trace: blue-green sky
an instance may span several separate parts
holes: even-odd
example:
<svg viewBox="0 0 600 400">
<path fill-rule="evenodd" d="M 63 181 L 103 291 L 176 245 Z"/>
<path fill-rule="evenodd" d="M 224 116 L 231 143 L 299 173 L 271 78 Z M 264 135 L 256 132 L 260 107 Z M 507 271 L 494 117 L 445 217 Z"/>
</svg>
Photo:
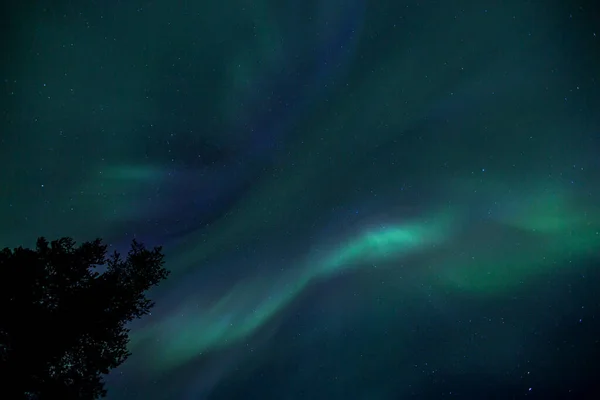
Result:
<svg viewBox="0 0 600 400">
<path fill-rule="evenodd" d="M 592 307 L 572 291 L 585 293 L 600 240 L 599 136 L 600 132 L 600 31 L 590 2 L 367 1 L 363 0 L 193 2 L 136 0 L 7 5 L 4 21 L 0 140 L 0 246 L 32 245 L 37 236 L 71 236 L 80 241 L 100 236 L 115 249 L 125 249 L 133 236 L 150 245 L 163 245 L 172 277 L 152 294 L 157 303 L 152 315 L 133 326 L 130 360 L 109 377 L 109 398 L 358 399 L 438 398 L 451 392 L 480 398 L 490 391 L 518 396 L 530 394 L 554 373 L 547 360 L 556 350 L 557 332 L 587 324 Z M 565 390 L 580 390 L 565 377 Z"/>
</svg>

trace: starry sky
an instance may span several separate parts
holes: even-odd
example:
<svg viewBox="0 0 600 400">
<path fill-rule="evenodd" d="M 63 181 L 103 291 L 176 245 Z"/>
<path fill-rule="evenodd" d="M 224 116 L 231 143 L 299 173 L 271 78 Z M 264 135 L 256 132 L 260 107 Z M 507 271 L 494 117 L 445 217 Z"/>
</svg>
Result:
<svg viewBox="0 0 600 400">
<path fill-rule="evenodd" d="M 149 245 L 163 245 L 171 277 L 151 294 L 157 304 L 151 315 L 132 325 L 130 349 L 134 356 L 107 377 L 110 399 L 337 399 L 536 398 L 558 393 L 564 398 L 579 398 L 591 386 L 600 351 L 600 303 L 595 295 L 600 234 L 600 18 L 591 1 L 485 1 L 247 0 L 216 1 L 166 0 L 24 2 L 12 0 L 1 5 L 0 246 L 33 245 L 36 237 L 70 236 L 80 241 L 101 237 L 114 249 L 124 251 L 134 237 Z"/>
</svg>

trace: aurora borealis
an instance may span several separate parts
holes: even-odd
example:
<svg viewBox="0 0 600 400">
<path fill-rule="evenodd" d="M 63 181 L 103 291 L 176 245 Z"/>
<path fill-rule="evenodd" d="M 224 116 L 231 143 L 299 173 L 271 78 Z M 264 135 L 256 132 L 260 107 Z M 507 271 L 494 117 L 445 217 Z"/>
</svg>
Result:
<svg viewBox="0 0 600 400">
<path fill-rule="evenodd" d="M 163 245 L 171 275 L 151 296 L 157 302 L 152 315 L 131 326 L 131 358 L 107 378 L 110 399 L 429 399 L 452 397 L 465 399 L 542 397 L 549 392 L 576 399 L 591 381 L 590 362 L 600 354 L 598 330 L 600 303 L 594 293 L 600 236 L 600 27 L 593 2 L 544 1 L 368 1 L 362 0 L 192 2 L 194 1 L 60 2 L 30 6 L 18 1 L 3 7 L 2 121 L 0 141 L 0 247 L 32 245 L 37 237 L 71 236 L 80 241 L 101 237 L 115 249 L 124 250 L 134 236 L 149 245 Z"/>
</svg>

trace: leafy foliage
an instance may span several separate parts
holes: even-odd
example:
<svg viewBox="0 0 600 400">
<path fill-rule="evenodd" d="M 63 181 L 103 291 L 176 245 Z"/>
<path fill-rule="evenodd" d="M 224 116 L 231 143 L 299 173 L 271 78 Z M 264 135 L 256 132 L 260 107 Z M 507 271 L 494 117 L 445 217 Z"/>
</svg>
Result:
<svg viewBox="0 0 600 400">
<path fill-rule="evenodd" d="M 13 250 L 6 248 L 0 252 L 0 376 L 5 383 L 2 389 L 7 399 L 93 399 L 106 396 L 102 375 L 123 363 L 130 354 L 127 350 L 128 334 L 127 323 L 148 314 L 154 303 L 145 296 L 146 291 L 166 278 L 169 273 L 164 267 L 163 255 L 160 246 L 150 250 L 134 240 L 126 259 L 116 252 L 107 258 L 107 248 L 100 239 L 77 246 L 72 238 L 63 238 L 52 242 L 39 238 L 35 250 L 20 247 Z"/>
</svg>

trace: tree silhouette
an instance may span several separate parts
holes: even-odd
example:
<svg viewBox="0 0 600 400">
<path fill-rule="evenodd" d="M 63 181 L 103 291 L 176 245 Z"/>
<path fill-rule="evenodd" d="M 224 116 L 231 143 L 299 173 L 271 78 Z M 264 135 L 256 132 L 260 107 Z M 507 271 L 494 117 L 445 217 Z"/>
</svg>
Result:
<svg viewBox="0 0 600 400">
<path fill-rule="evenodd" d="M 20 247 L 13 250 L 6 248 L 0 252 L 0 382 L 0 398 L 11 399 L 95 399 L 106 395 L 102 375 L 123 363 L 130 354 L 127 350 L 128 334 L 127 323 L 148 314 L 154 303 L 146 298 L 145 292 L 167 277 L 169 273 L 164 267 L 163 255 L 160 246 L 150 250 L 134 240 L 125 260 L 116 252 L 107 259 L 107 246 L 99 239 L 76 246 L 72 238 L 63 238 L 52 242 L 39 238 L 35 250 Z"/>
</svg>

